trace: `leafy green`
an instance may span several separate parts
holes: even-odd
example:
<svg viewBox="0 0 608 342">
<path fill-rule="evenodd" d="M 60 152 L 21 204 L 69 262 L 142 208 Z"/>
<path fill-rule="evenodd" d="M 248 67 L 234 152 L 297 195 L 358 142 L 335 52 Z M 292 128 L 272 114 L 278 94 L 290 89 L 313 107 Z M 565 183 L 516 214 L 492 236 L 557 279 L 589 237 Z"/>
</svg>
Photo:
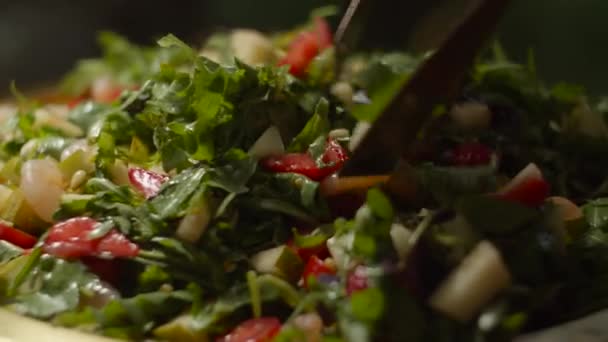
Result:
<svg viewBox="0 0 608 342">
<path fill-rule="evenodd" d="M 327 100 L 323 98 L 321 98 L 315 107 L 314 115 L 309 120 L 303 129 L 293 140 L 287 150 L 294 152 L 301 152 L 306 151 L 311 144 L 318 138 L 324 135 L 329 131 L 330 125 L 328 118 L 329 104 Z"/>
<path fill-rule="evenodd" d="M 44 257 L 28 274 L 23 284 L 19 288 L 16 298 L 16 303 L 13 305 L 14 309 L 21 313 L 40 318 L 48 318 L 59 313 L 74 309 L 79 305 L 81 298 L 81 293 L 82 289 L 98 281 L 97 277 L 89 273 L 84 265 L 78 262 L 71 262 L 49 257 Z"/>
<path fill-rule="evenodd" d="M 9 261 L 22 254 L 23 250 L 17 246 L 14 245 L 9 242 L 2 240 L 0 242 L 0 263 L 5 263 Z"/>
<path fill-rule="evenodd" d="M 390 102 L 418 65 L 420 60 L 409 55 L 398 53 L 373 55 L 367 63 L 367 67 L 361 72 L 355 76 L 354 81 L 355 85 L 365 90 L 372 103 L 366 104 L 359 104 L 354 107 L 351 114 L 358 120 L 369 121 L 374 121 L 377 117 Z"/>
</svg>

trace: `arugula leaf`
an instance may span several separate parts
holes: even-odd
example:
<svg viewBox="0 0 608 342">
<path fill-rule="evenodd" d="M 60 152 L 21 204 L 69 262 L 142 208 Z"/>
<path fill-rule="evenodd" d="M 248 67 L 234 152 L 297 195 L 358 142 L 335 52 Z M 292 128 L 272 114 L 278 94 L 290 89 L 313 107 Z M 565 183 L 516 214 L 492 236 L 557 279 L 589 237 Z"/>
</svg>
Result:
<svg viewBox="0 0 608 342">
<path fill-rule="evenodd" d="M 12 305 L 18 312 L 39 318 L 48 318 L 56 314 L 70 310 L 75 309 L 80 302 L 82 289 L 97 281 L 97 277 L 89 273 L 84 265 L 79 262 L 71 262 L 50 257 L 45 255 L 28 275 L 24 283 L 19 289 L 16 298 L 16 303 Z"/>
<path fill-rule="evenodd" d="M 313 115 L 309 120 L 303 129 L 292 141 L 288 148 L 288 151 L 295 152 L 301 152 L 306 151 L 315 140 L 321 136 L 326 135 L 330 128 L 330 124 L 328 119 L 329 103 L 325 98 L 321 98 L 317 104 Z"/>
<path fill-rule="evenodd" d="M 366 121 L 374 121 L 378 116 L 390 102 L 415 69 L 420 62 L 420 60 L 409 55 L 398 53 L 391 53 L 372 56 L 367 64 L 366 69 L 354 77 L 354 83 L 365 90 L 371 101 L 369 104 L 358 104 L 354 106 L 351 115 L 359 120 Z"/>
<path fill-rule="evenodd" d="M 151 206 L 161 219 L 176 218 L 184 215 L 189 203 L 189 201 L 196 192 L 201 191 L 201 187 L 204 178 L 208 171 L 204 166 L 183 171 L 177 176 L 164 185 L 160 193 L 149 202 Z"/>
<path fill-rule="evenodd" d="M 23 254 L 23 249 L 6 241 L 2 240 L 0 240 L 0 265 L 5 263 Z"/>
</svg>

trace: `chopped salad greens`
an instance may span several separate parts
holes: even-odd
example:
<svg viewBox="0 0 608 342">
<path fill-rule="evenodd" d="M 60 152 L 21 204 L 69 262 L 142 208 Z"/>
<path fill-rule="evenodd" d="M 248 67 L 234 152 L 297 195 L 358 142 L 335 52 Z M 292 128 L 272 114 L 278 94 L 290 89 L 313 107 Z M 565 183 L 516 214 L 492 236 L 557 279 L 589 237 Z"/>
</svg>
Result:
<svg viewBox="0 0 608 342">
<path fill-rule="evenodd" d="M 427 128 L 408 154 L 409 165 L 399 169 L 400 187 L 390 186 L 388 174 L 340 178 L 336 175 L 365 131 L 420 62 L 428 56 L 394 52 L 356 53 L 338 60 L 332 42 L 332 33 L 324 18 L 317 16 L 293 31 L 270 36 L 249 29 L 216 34 L 199 50 L 168 34 L 155 47 L 139 47 L 110 32 L 100 36 L 104 57 L 80 62 L 59 87 L 64 97 L 44 102 L 26 98 L 14 89 L 16 103 L 2 106 L 0 113 L 0 299 L 5 308 L 58 325 L 121 339 L 183 341 L 507 341 L 520 334 L 562 323 L 608 306 L 608 193 L 608 117 L 607 100 L 588 98 L 583 88 L 566 83 L 548 87 L 536 76 L 533 57 L 526 66 L 509 61 L 497 45 L 477 60 L 457 101 L 437 107 Z"/>
</svg>

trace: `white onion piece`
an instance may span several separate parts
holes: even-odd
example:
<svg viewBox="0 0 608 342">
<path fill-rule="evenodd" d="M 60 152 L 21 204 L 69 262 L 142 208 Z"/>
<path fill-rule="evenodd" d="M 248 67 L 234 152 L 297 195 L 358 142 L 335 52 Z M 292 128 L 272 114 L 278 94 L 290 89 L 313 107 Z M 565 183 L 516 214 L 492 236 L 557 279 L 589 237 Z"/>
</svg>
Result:
<svg viewBox="0 0 608 342">
<path fill-rule="evenodd" d="M 92 98 L 96 101 L 105 103 L 113 101 L 115 97 L 116 90 L 116 86 L 112 79 L 107 76 L 103 76 L 105 77 L 100 77 L 93 81 L 91 85 L 91 94 Z"/>
<path fill-rule="evenodd" d="M 84 139 L 78 139 L 65 148 L 62 152 L 60 157 L 60 161 L 64 161 L 66 159 L 75 152 L 79 150 L 81 150 L 84 152 L 88 152 L 90 148 L 86 140 Z"/>
<path fill-rule="evenodd" d="M 176 236 L 181 240 L 193 243 L 197 242 L 205 232 L 211 219 L 211 214 L 208 206 L 205 201 L 204 204 L 194 212 L 186 215 L 181 221 L 176 231 Z"/>
<path fill-rule="evenodd" d="M 584 214 L 581 208 L 574 203 L 568 199 L 563 197 L 558 196 L 554 196 L 547 199 L 547 200 L 556 206 L 560 215 L 560 218 L 564 221 L 568 221 L 577 220 L 583 217 Z"/>
<path fill-rule="evenodd" d="M 462 322 L 469 321 L 478 313 L 480 309 L 495 297 L 500 291 L 509 286 L 511 280 L 511 276 L 498 250 L 489 241 L 481 241 L 473 250 L 439 287 L 430 298 L 430 306 L 450 317 Z"/>
<path fill-rule="evenodd" d="M 328 250 L 334 261 L 337 269 L 342 270 L 346 270 L 350 268 L 350 261 L 349 253 L 352 249 L 354 244 L 355 236 L 354 232 L 350 232 L 343 235 L 333 237 L 327 240 L 327 244 Z"/>
<path fill-rule="evenodd" d="M 467 103 L 456 104 L 452 107 L 449 113 L 450 117 L 460 126 L 466 128 L 485 128 L 489 126 L 492 118 L 492 113 L 489 107 L 485 104 L 477 102 L 465 102 Z"/>
<path fill-rule="evenodd" d="M 333 84 L 330 90 L 331 94 L 335 96 L 345 104 L 348 105 L 353 105 L 353 98 L 354 92 L 353 88 L 349 83 L 345 82 L 337 82 Z"/>
<path fill-rule="evenodd" d="M 532 179 L 544 179 L 541 171 L 536 164 L 530 163 L 523 169 L 508 183 L 502 188 L 497 193 L 502 194 L 507 193 L 521 184 L 526 181 Z"/>
<path fill-rule="evenodd" d="M 270 126 L 257 140 L 249 150 L 248 154 L 254 158 L 260 159 L 266 157 L 274 155 L 279 155 L 284 154 L 285 148 L 279 131 L 276 126 Z"/>
<path fill-rule="evenodd" d="M 392 241 L 394 247 L 396 251 L 400 261 L 404 261 L 407 257 L 410 251 L 411 247 L 410 243 L 410 239 L 412 232 L 403 225 L 399 223 L 393 223 L 390 230 L 390 234 Z"/>
<path fill-rule="evenodd" d="M 53 215 L 59 208 L 62 194 L 64 193 L 63 186 L 63 178 L 62 173 L 56 161 L 50 157 L 45 159 L 37 159 L 26 161 L 23 165 L 21 171 L 21 179 L 20 188 L 26 201 L 37 215 L 43 220 L 47 222 L 53 222 Z"/>
<path fill-rule="evenodd" d="M 323 321 L 319 315 L 315 313 L 307 313 L 295 317 L 293 321 L 293 325 L 304 333 L 306 337 L 303 342 L 321 342 L 322 338 Z"/>
<path fill-rule="evenodd" d="M 371 127 L 371 123 L 364 121 L 359 121 L 355 126 L 352 133 L 349 143 L 349 149 L 353 152 L 365 136 L 367 132 Z"/>
<path fill-rule="evenodd" d="M 38 109 L 34 112 L 35 120 L 33 126 L 34 128 L 49 127 L 59 130 L 69 137 L 78 137 L 84 135 L 83 130 L 78 126 L 72 123 L 67 120 L 67 111 L 69 111 L 68 106 L 59 106 L 55 105 L 53 106 L 48 106 Z"/>
<path fill-rule="evenodd" d="M 249 29 L 238 29 L 233 31 L 231 38 L 231 46 L 235 57 L 249 65 L 255 66 L 267 64 L 273 61 L 275 57 L 273 44 L 268 38 L 261 33 L 257 31 Z"/>
</svg>

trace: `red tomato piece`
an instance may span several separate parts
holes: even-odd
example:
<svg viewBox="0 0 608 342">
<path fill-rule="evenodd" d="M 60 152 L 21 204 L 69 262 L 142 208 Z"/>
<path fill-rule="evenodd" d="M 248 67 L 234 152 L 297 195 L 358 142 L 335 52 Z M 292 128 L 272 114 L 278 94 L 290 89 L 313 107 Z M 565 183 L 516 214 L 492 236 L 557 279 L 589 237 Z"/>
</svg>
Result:
<svg viewBox="0 0 608 342">
<path fill-rule="evenodd" d="M 519 203 L 532 207 L 536 207 L 540 205 L 546 200 L 550 193 L 550 185 L 544 178 L 541 171 L 535 164 L 531 163 L 521 171 L 504 187 L 498 191 L 498 197 L 502 199 Z"/>
<path fill-rule="evenodd" d="M 69 109 L 72 109 L 79 105 L 82 102 L 86 100 L 86 97 L 82 95 L 81 96 L 75 97 L 71 99 L 67 102 L 67 105 Z"/>
<path fill-rule="evenodd" d="M 357 266 L 348 275 L 346 287 L 346 291 L 349 296 L 356 292 L 361 291 L 367 289 L 369 285 L 368 282 L 368 278 L 365 267 L 361 266 Z"/>
<path fill-rule="evenodd" d="M 23 231 L 0 222 L 0 240 L 3 240 L 22 248 L 27 249 L 32 247 L 36 244 L 37 240 L 35 237 Z"/>
<path fill-rule="evenodd" d="M 293 75 L 297 77 L 303 76 L 310 63 L 319 52 L 318 36 L 310 32 L 303 32 L 292 42 L 284 58 L 279 61 L 279 65 L 289 65 L 289 72 Z"/>
<path fill-rule="evenodd" d="M 233 331 L 226 335 L 217 339 L 216 342 L 264 342 L 269 341 L 278 334 L 281 328 L 281 323 L 277 318 L 271 317 L 262 317 L 248 320 L 242 323 L 233 330 Z"/>
<path fill-rule="evenodd" d="M 313 255 L 308 260 L 302 273 L 303 285 L 304 288 L 308 288 L 308 280 L 310 276 L 317 277 L 324 274 L 327 275 L 336 275 L 336 269 L 328 265 L 321 259 Z"/>
<path fill-rule="evenodd" d="M 303 76 L 311 62 L 319 53 L 333 44 L 333 39 L 331 29 L 325 18 L 315 18 L 314 26 L 312 30 L 307 32 L 303 32 L 298 35 L 291 44 L 284 58 L 279 63 L 279 65 L 290 65 L 289 73 L 297 77 Z"/>
<path fill-rule="evenodd" d="M 323 179 L 341 169 L 348 157 L 347 153 L 338 142 L 332 139 L 328 139 L 324 153 L 321 157 L 321 162 L 326 165 L 319 167 L 310 154 L 306 153 L 292 153 L 280 156 L 274 156 L 260 160 L 263 167 L 270 171 L 278 173 L 285 173 L 289 172 L 301 174 L 313 180 L 318 181 Z"/>
<path fill-rule="evenodd" d="M 459 145 L 455 148 L 449 153 L 449 160 L 452 165 L 459 166 L 471 166 L 486 165 L 491 161 L 492 150 L 486 146 L 480 143 L 474 142 L 470 143 L 464 143 Z"/>
<path fill-rule="evenodd" d="M 333 139 L 329 138 L 327 141 L 326 148 L 323 155 L 321 159 L 324 164 L 328 164 L 334 171 L 333 173 L 338 170 L 342 168 L 346 160 L 348 160 L 348 155 L 346 151 L 338 142 Z"/>
<path fill-rule="evenodd" d="M 89 235 L 96 227 L 98 223 L 96 220 L 86 217 L 77 217 L 56 224 L 51 227 L 44 243 L 44 251 L 49 254 L 66 259 L 74 259 L 91 256 L 100 257 L 122 257 L 126 258 L 138 256 L 139 248 L 137 245 L 131 242 L 123 235 L 114 229 L 104 236 L 94 239 L 90 239 Z"/>
<path fill-rule="evenodd" d="M 158 194 L 159 191 L 162 186 L 169 178 L 168 176 L 157 173 L 140 168 L 134 167 L 136 168 L 130 168 L 128 172 L 128 176 L 131 184 L 139 191 L 144 194 L 147 199 L 151 198 Z"/>
</svg>

